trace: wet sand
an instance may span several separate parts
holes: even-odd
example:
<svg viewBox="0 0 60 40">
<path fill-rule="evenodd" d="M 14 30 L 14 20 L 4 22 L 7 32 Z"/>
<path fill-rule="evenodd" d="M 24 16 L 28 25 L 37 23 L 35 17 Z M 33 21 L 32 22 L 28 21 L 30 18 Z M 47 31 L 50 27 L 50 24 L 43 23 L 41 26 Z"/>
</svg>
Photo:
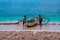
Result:
<svg viewBox="0 0 60 40">
<path fill-rule="evenodd" d="M 42 32 L 34 31 L 0 31 L 0 40 L 60 40 L 60 32 L 53 32 L 49 31 L 51 32 L 47 31 L 40 31 Z"/>
<path fill-rule="evenodd" d="M 38 25 L 37 25 L 33 27 L 28 27 L 24 26 L 24 29 L 23 28 L 22 22 L 19 24 L 7 25 L 0 25 L 0 30 L 54 30 L 57 31 L 55 30 L 60 30 L 60 25 L 52 25 L 46 24 L 48 25 L 42 25 L 42 27 L 41 27 Z"/>
<path fill-rule="evenodd" d="M 51 25 L 47 24 L 49 25 L 44 25 L 41 27 L 38 25 L 37 25 L 34 27 L 25 27 L 25 25 L 23 30 L 23 27 L 22 22 L 19 24 L 7 25 L 0 25 L 0 40 L 60 40 L 60 25 L 57 25 L 53 24 L 55 25 Z"/>
</svg>

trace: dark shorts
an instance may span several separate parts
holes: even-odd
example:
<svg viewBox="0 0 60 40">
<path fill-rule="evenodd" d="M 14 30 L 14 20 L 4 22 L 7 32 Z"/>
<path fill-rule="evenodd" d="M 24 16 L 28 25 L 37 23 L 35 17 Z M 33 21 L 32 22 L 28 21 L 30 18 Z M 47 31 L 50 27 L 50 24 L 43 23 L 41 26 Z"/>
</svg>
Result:
<svg viewBox="0 0 60 40">
<path fill-rule="evenodd" d="M 25 23 L 27 22 L 23 22 L 23 26 Z"/>
<path fill-rule="evenodd" d="M 42 21 L 39 21 L 40 26 L 42 23 Z"/>
</svg>

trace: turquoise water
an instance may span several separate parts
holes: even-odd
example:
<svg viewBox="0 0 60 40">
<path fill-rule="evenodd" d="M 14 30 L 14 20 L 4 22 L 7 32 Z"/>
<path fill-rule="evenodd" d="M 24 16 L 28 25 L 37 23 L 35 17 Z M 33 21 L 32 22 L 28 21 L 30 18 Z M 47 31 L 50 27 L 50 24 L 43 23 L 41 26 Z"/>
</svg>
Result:
<svg viewBox="0 0 60 40">
<path fill-rule="evenodd" d="M 28 20 L 32 18 L 33 17 L 35 17 L 39 15 L 40 13 L 44 18 L 42 19 L 46 20 L 47 17 L 48 19 L 49 17 L 50 21 L 54 22 L 52 21 L 56 22 L 60 22 L 60 0 L 0 0 L 0 22 L 3 21 L 13 21 L 22 20 L 24 15 L 27 15 L 27 18 Z"/>
</svg>

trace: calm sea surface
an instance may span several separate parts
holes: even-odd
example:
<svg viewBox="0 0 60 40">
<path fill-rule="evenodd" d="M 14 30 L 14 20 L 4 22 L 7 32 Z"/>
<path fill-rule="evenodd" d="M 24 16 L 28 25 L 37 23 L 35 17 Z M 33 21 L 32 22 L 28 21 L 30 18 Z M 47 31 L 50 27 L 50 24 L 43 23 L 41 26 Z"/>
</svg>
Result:
<svg viewBox="0 0 60 40">
<path fill-rule="evenodd" d="M 31 19 L 33 17 L 37 17 L 40 13 L 44 18 L 42 19 L 46 20 L 46 18 L 49 18 L 50 21 L 55 22 L 60 22 L 60 0 L 0 0 L 0 22 L 9 21 L 13 21 L 22 20 L 24 15 L 27 15 L 27 20 Z"/>
</svg>

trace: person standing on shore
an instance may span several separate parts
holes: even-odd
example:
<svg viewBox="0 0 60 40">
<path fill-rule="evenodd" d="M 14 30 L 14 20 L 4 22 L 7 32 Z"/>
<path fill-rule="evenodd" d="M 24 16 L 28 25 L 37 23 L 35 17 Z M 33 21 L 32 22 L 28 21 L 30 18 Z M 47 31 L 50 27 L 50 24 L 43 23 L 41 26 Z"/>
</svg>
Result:
<svg viewBox="0 0 60 40">
<path fill-rule="evenodd" d="M 42 27 L 42 17 L 43 16 L 39 15 L 38 19 L 40 27 Z"/>
<path fill-rule="evenodd" d="M 26 14 L 23 19 L 23 28 L 24 30 L 24 26 L 26 22 Z"/>
</svg>

